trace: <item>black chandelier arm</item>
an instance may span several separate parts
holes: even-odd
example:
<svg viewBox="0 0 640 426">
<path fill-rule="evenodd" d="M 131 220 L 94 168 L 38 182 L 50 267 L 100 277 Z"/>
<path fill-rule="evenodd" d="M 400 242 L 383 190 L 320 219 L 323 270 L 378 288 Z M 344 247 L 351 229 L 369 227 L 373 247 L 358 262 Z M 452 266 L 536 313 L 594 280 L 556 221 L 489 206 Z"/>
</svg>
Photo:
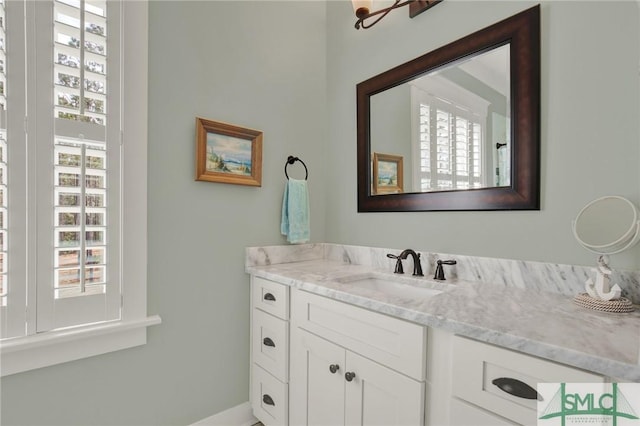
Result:
<svg viewBox="0 0 640 426">
<path fill-rule="evenodd" d="M 400 4 L 400 0 L 396 0 L 394 4 L 387 8 L 381 9 L 372 13 L 369 13 L 361 17 L 356 21 L 355 28 L 358 29 L 362 28 L 367 29 L 371 27 L 386 16 L 391 10 L 402 7 L 409 4 L 415 0 L 407 0 L 401 3 Z M 375 20 L 375 21 L 368 25 L 365 24 L 364 20 L 380 14 L 383 14 Z"/>
</svg>

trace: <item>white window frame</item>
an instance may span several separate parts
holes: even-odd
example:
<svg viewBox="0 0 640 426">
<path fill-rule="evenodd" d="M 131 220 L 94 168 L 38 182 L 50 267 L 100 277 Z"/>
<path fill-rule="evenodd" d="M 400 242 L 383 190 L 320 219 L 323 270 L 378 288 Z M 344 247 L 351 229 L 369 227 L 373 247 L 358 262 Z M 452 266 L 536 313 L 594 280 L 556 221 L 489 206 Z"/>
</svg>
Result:
<svg viewBox="0 0 640 426">
<path fill-rule="evenodd" d="M 79 326 L 6 339 L 0 342 L 0 374 L 3 376 L 146 344 L 146 327 L 161 323 L 158 315 L 146 316 L 147 279 L 147 151 L 148 7 L 147 1 L 123 1 L 123 37 L 127 43 L 122 43 L 124 76 L 122 91 L 123 100 L 122 123 L 122 178 L 124 183 L 122 194 L 122 245 L 121 249 L 122 301 L 122 314 L 120 320 Z M 35 323 L 35 311 L 29 308 L 26 315 L 28 323 Z M 35 248 L 29 248 L 30 256 Z M 31 227 L 33 219 L 28 219 Z"/>
</svg>

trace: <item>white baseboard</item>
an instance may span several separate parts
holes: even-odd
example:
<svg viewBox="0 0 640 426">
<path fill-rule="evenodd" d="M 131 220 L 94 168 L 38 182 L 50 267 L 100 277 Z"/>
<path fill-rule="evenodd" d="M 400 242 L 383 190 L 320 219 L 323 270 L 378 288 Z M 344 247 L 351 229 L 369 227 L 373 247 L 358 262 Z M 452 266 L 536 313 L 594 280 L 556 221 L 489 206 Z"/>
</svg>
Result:
<svg viewBox="0 0 640 426">
<path fill-rule="evenodd" d="M 243 403 L 224 411 L 199 421 L 190 426 L 251 426 L 259 421 L 253 416 L 250 402 L 248 402 Z"/>
</svg>

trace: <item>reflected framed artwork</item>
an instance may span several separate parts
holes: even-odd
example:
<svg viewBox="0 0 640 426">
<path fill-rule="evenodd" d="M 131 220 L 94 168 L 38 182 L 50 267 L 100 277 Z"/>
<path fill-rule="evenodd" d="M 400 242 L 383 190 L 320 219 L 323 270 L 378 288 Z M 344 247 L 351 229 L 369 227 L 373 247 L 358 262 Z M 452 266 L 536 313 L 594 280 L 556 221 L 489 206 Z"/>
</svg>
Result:
<svg viewBox="0 0 640 426">
<path fill-rule="evenodd" d="M 385 154 L 373 152 L 373 194 L 392 193 L 403 193 L 403 157 L 397 155 Z"/>
<path fill-rule="evenodd" d="M 225 123 L 196 117 L 196 180 L 253 186 L 261 186 L 262 158 L 262 142 L 263 136 L 262 132 Z"/>
</svg>

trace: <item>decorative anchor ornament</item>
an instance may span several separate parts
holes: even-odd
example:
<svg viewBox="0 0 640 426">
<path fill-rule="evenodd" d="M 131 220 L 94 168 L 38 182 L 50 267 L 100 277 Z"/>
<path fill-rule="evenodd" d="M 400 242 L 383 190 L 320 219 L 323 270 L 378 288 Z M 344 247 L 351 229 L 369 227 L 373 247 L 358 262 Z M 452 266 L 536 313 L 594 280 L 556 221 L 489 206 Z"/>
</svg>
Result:
<svg viewBox="0 0 640 426">
<path fill-rule="evenodd" d="M 596 274 L 595 284 L 592 278 L 589 278 L 585 283 L 585 287 L 588 294 L 593 298 L 607 301 L 620 299 L 622 290 L 616 283 L 610 288 L 610 280 L 609 278 L 613 271 L 607 265 L 608 258 L 605 256 L 600 256 L 598 259 L 598 267 L 593 269 Z"/>
</svg>

